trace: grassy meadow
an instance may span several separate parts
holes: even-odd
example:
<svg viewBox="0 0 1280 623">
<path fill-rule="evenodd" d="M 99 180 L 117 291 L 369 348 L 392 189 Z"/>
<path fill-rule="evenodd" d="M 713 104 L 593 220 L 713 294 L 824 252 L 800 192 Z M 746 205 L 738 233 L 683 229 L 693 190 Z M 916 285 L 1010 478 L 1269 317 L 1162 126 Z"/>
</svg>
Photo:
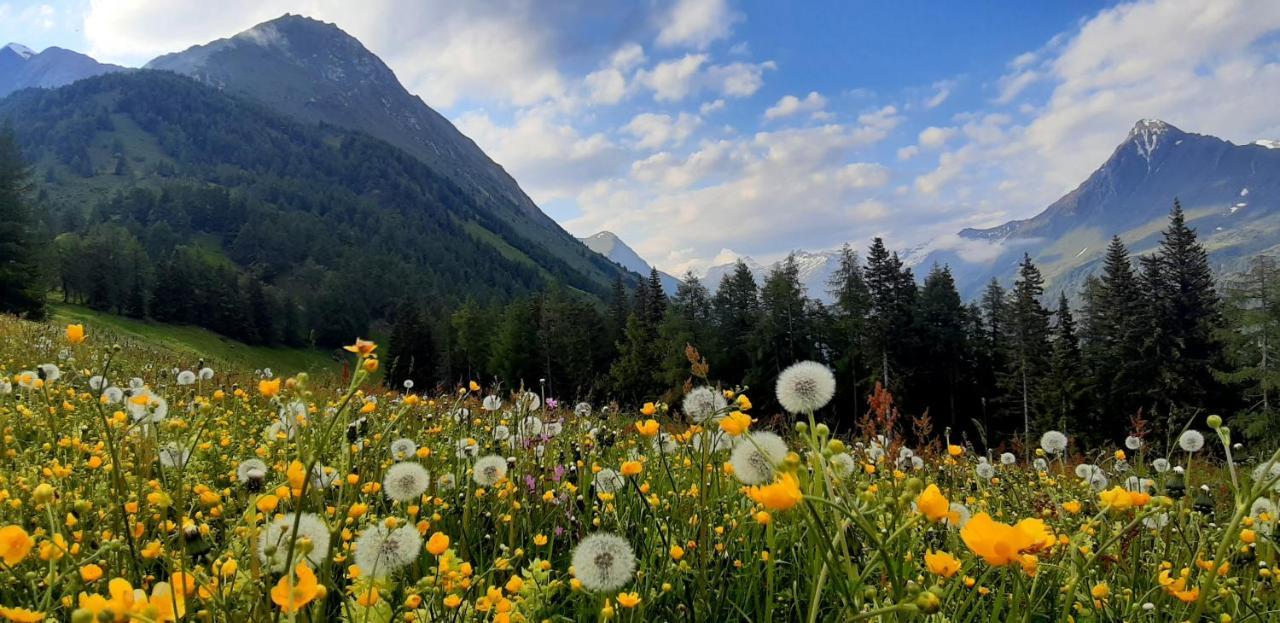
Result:
<svg viewBox="0 0 1280 623">
<path fill-rule="evenodd" d="M 1280 610 L 1274 579 L 1277 467 L 1270 448 L 1246 448 L 1214 417 L 1208 430 L 1187 430 L 1170 446 L 1139 434 L 1089 452 L 1053 430 L 1019 453 L 985 455 L 898 413 L 888 392 L 872 394 L 857 438 L 835 438 L 821 421 L 838 379 L 818 363 L 798 363 L 767 388 L 706 387 L 694 356 L 687 396 L 678 404 L 590 404 L 474 381 L 437 396 L 375 382 L 383 349 L 356 338 L 344 354 L 353 373 L 344 382 L 327 354 L 251 349 L 191 330 L 158 327 L 59 306 L 52 324 L 0 317 L 0 617 L 10 621 L 345 621 L 350 622 L 717 621 L 1272 621 Z M 753 409 L 753 393 L 775 392 L 786 422 Z"/>
</svg>

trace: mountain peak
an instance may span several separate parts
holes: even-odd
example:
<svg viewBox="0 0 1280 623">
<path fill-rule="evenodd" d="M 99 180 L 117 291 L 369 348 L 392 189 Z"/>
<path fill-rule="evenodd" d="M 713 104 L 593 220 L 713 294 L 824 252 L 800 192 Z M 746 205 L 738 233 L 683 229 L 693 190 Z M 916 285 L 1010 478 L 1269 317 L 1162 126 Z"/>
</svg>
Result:
<svg viewBox="0 0 1280 623">
<path fill-rule="evenodd" d="M 1174 126 L 1158 119 L 1141 119 L 1134 126 L 1129 133 L 1127 141 L 1135 146 L 1140 155 L 1150 161 L 1153 153 L 1166 141 L 1162 140 L 1167 136 L 1181 135 L 1185 133 Z"/>
<path fill-rule="evenodd" d="M 33 50 L 19 43 L 8 43 L 4 48 L 16 54 L 24 60 L 30 58 L 36 54 Z"/>
</svg>

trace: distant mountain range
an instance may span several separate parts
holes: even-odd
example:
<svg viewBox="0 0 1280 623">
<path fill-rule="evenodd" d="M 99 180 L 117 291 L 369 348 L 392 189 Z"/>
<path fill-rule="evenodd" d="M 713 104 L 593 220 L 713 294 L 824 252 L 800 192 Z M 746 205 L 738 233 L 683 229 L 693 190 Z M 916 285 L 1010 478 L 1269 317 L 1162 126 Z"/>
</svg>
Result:
<svg viewBox="0 0 1280 623">
<path fill-rule="evenodd" d="M 592 250 L 630 271 L 646 276 L 650 274 L 652 266 L 614 234 L 608 231 L 602 231 L 588 237 L 579 239 L 582 243 Z M 674 295 L 681 280 L 665 272 L 659 270 L 659 275 L 664 291 L 669 295 Z"/>
<path fill-rule="evenodd" d="M 0 98 L 17 90 L 34 87 L 51 88 L 62 86 L 82 79 L 111 72 L 124 71 L 124 67 L 101 63 L 83 54 L 57 47 L 50 47 L 38 53 L 20 44 L 12 43 L 0 48 Z"/>
<path fill-rule="evenodd" d="M 935 263 L 950 265 L 963 295 L 973 297 L 992 277 L 1008 284 L 1025 252 L 1029 254 L 1044 273 L 1049 294 L 1062 290 L 1075 295 L 1085 278 L 1097 270 L 1109 239 L 1117 234 L 1135 255 L 1150 252 L 1157 244 L 1175 198 L 1179 200 L 1192 227 L 1196 228 L 1216 270 L 1222 273 L 1238 271 L 1251 255 L 1280 250 L 1280 142 L 1264 140 L 1242 146 L 1211 136 L 1185 132 L 1161 120 L 1139 120 L 1103 165 L 1076 188 L 1033 217 L 983 229 L 964 229 L 947 248 L 934 248 L 917 263 L 921 270 Z"/>
</svg>

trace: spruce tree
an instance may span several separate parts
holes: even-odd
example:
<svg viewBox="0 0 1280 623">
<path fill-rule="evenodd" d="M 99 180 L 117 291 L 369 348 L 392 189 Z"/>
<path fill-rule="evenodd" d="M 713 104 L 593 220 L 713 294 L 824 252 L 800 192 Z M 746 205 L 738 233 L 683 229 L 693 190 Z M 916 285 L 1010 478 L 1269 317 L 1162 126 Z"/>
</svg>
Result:
<svg viewBox="0 0 1280 623">
<path fill-rule="evenodd" d="M 965 328 L 966 312 L 948 267 L 935 265 L 926 278 L 918 299 L 914 317 L 918 348 L 916 355 L 918 369 L 915 376 L 912 400 L 916 412 L 928 411 L 934 418 L 954 428 L 958 426 L 959 406 L 965 356 L 968 350 Z"/>
<path fill-rule="evenodd" d="M 1112 438 L 1125 434 L 1128 423 L 1146 403 L 1153 376 L 1151 363 L 1144 355 L 1150 330 L 1144 284 L 1135 271 L 1127 249 L 1119 237 L 1114 237 L 1107 248 L 1100 276 L 1089 278 L 1083 290 L 1083 314 L 1081 328 L 1082 352 L 1086 363 L 1093 402 L 1084 429 L 1099 437 Z"/>
<path fill-rule="evenodd" d="M 871 365 L 879 362 L 870 362 L 864 341 L 871 303 L 870 296 L 857 255 L 847 243 L 841 249 L 838 265 L 827 284 L 828 294 L 831 298 L 829 340 L 831 352 L 832 365 L 837 378 L 848 381 L 837 384 L 836 403 L 856 404 L 870 392 Z"/>
<path fill-rule="evenodd" d="M 45 306 L 41 285 L 41 278 L 31 231 L 31 217 L 26 199 L 29 189 L 29 171 L 22 157 L 12 128 L 7 125 L 0 129 L 0 312 L 14 313 L 36 319 L 44 318 Z"/>
<path fill-rule="evenodd" d="M 1233 426 L 1250 438 L 1272 438 L 1280 429 L 1280 407 L 1277 403 L 1277 392 L 1280 388 L 1280 367 L 1277 363 L 1277 348 L 1280 344 L 1280 267 L 1270 255 L 1259 255 L 1251 259 L 1247 271 L 1224 282 L 1224 313 L 1227 323 L 1221 331 L 1229 364 L 1227 369 L 1217 371 L 1218 380 L 1236 387 L 1246 401 L 1237 414 Z"/>
<path fill-rule="evenodd" d="M 1009 373 L 1002 380 L 1006 394 L 1014 397 L 1020 405 L 1021 423 L 1005 422 L 1005 432 L 1019 427 L 1025 439 L 1025 447 L 1030 451 L 1033 428 L 1048 428 L 1046 417 L 1048 413 L 1044 392 L 1050 366 L 1049 333 L 1049 313 L 1039 301 L 1043 291 L 1043 277 L 1027 253 L 1024 258 L 1019 267 L 1019 274 L 1009 295 L 1008 317 L 1009 340 L 1006 346 L 1010 363 Z"/>
<path fill-rule="evenodd" d="M 748 376 L 748 371 L 752 370 L 756 355 L 751 346 L 751 339 L 759 318 L 759 303 L 758 287 L 750 270 L 743 261 L 738 260 L 732 272 L 721 281 L 713 300 L 718 350 L 712 361 L 723 372 L 717 377 L 733 384 L 754 382 Z"/>
<path fill-rule="evenodd" d="M 994 276 L 986 287 L 980 300 L 975 343 L 975 347 L 978 374 L 979 402 L 981 414 L 980 424 L 985 434 L 989 436 L 999 424 L 1010 420 L 1014 403 L 1002 388 L 1001 380 L 1011 373 L 1009 368 L 1010 362 L 1007 345 L 1009 341 L 1009 316 L 1007 292 Z"/>
<path fill-rule="evenodd" d="M 747 376 L 767 387 L 772 387 L 777 376 L 784 368 L 796 362 L 815 358 L 814 345 L 810 323 L 807 313 L 808 299 L 799 278 L 799 268 L 793 255 L 789 255 L 767 276 L 760 293 L 760 316 L 752 338 L 755 365 L 752 373 Z"/>
<path fill-rule="evenodd" d="M 872 365 L 877 371 L 876 378 L 889 387 L 900 391 L 908 386 L 905 374 L 908 370 L 907 354 L 911 352 L 911 315 L 915 302 L 916 290 L 914 278 L 896 253 L 890 253 L 881 238 L 877 237 L 868 252 L 866 269 L 863 274 L 869 292 L 871 305 L 868 326 L 868 351 L 875 360 Z"/>
<path fill-rule="evenodd" d="M 1059 430 L 1088 430 L 1083 417 L 1086 388 L 1086 378 L 1076 325 L 1066 294 L 1060 293 L 1053 332 L 1051 374 L 1048 390 L 1048 405 L 1053 415 L 1053 420 L 1050 424 Z"/>
<path fill-rule="evenodd" d="M 685 275 L 669 305 L 668 312 L 661 325 L 659 331 L 662 347 L 662 384 L 669 389 L 680 388 L 688 378 L 690 366 L 685 349 L 686 345 L 692 346 L 706 357 L 711 353 L 712 306 L 710 293 L 693 272 L 689 271 Z M 716 370 L 716 362 L 710 362 L 712 373 Z"/>
</svg>

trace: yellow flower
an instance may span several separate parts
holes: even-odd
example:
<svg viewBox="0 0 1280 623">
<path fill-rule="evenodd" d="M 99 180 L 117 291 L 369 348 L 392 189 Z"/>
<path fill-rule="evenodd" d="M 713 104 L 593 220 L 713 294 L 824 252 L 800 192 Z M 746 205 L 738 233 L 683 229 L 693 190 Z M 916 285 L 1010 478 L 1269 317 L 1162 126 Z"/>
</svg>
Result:
<svg viewBox="0 0 1280 623">
<path fill-rule="evenodd" d="M 100 579 L 103 575 L 103 570 L 98 565 L 90 563 L 85 565 L 80 568 L 80 576 L 86 583 L 90 583 Z"/>
<path fill-rule="evenodd" d="M 635 591 L 630 593 L 621 593 L 617 595 L 617 600 L 619 605 L 625 608 L 633 608 L 639 604 L 641 600 L 640 596 Z"/>
<path fill-rule="evenodd" d="M 294 459 L 290 464 L 286 472 L 287 479 L 291 488 L 295 494 L 299 494 L 306 481 L 306 467 L 299 461 Z"/>
<path fill-rule="evenodd" d="M 1002 566 L 1014 563 L 1022 563 L 1024 553 L 1036 550 L 1043 544 L 1043 536 L 1033 524 L 1021 523 L 1015 526 L 994 521 L 986 512 L 975 514 L 961 530 L 961 538 L 971 551 L 993 566 Z"/>
<path fill-rule="evenodd" d="M 633 476 L 641 474 L 643 470 L 643 465 L 640 461 L 630 460 L 622 463 L 619 470 L 622 476 Z"/>
<path fill-rule="evenodd" d="M 636 422 L 635 427 L 640 434 L 646 437 L 653 437 L 657 435 L 659 431 L 659 425 L 657 421 L 652 419 L 648 419 L 641 422 Z M 646 403 L 650 405 L 653 403 Z"/>
<path fill-rule="evenodd" d="M 720 420 L 719 425 L 720 429 L 730 436 L 735 437 L 740 436 L 748 430 L 752 422 L 750 417 L 740 411 L 734 411 L 729 414 Z"/>
<path fill-rule="evenodd" d="M 1169 570 L 1162 570 L 1158 577 L 1158 583 L 1164 588 L 1166 592 L 1185 603 L 1190 603 L 1196 601 L 1199 596 L 1199 588 L 1195 587 L 1190 589 L 1186 588 L 1189 578 L 1190 570 L 1184 568 L 1176 580 L 1170 577 Z"/>
<path fill-rule="evenodd" d="M 10 525 L 0 528 L 0 558 L 6 565 L 11 567 L 15 566 L 24 559 L 34 546 L 35 542 L 27 532 L 18 525 Z"/>
<path fill-rule="evenodd" d="M 949 578 L 955 575 L 960 569 L 961 563 L 958 559 L 946 552 L 937 552 L 929 551 L 925 553 L 924 558 L 927 569 L 934 574 L 945 578 Z"/>
<path fill-rule="evenodd" d="M 932 522 L 937 522 L 950 517 L 950 503 L 941 493 L 936 484 L 930 484 L 920 493 L 916 500 L 917 510 Z"/>
<path fill-rule="evenodd" d="M 377 347 L 376 343 L 359 338 L 358 337 L 353 345 L 344 346 L 344 349 L 357 355 L 362 358 L 370 356 Z"/>
<path fill-rule="evenodd" d="M 795 476 L 789 473 L 783 473 L 773 484 L 749 487 L 747 491 L 749 497 L 759 504 L 770 510 L 777 511 L 789 510 L 802 500 L 803 496 L 800 490 L 799 483 Z"/>
<path fill-rule="evenodd" d="M 0 616 L 3 616 L 6 620 L 18 623 L 39 623 L 45 620 L 45 613 L 18 607 L 6 607 L 0 606 Z"/>
<path fill-rule="evenodd" d="M 1122 487 L 1116 486 L 1111 489 L 1099 493 L 1099 499 L 1103 507 L 1108 510 L 1119 511 L 1124 511 L 1134 507 L 1141 507 L 1150 501 L 1150 495 L 1145 493 L 1128 491 Z"/>
<path fill-rule="evenodd" d="M 963 454 L 964 450 L 962 446 L 952 444 L 947 447 L 948 454 L 953 457 L 958 457 Z"/>
<path fill-rule="evenodd" d="M 646 416 L 652 416 L 657 412 L 657 408 L 654 402 L 646 402 L 641 409 L 641 413 Z"/>
<path fill-rule="evenodd" d="M 1252 544 L 1256 542 L 1256 534 L 1254 530 L 1250 529 L 1242 529 L 1240 533 L 1240 540 L 1247 544 Z"/>
<path fill-rule="evenodd" d="M 1062 504 L 1063 509 L 1067 512 L 1074 515 L 1079 513 L 1082 508 L 1082 504 L 1078 501 L 1072 500 Z"/>
<path fill-rule="evenodd" d="M 672 544 L 669 550 L 669 555 L 673 560 L 678 561 L 682 559 L 685 553 L 685 550 L 677 544 Z"/>
<path fill-rule="evenodd" d="M 318 584 L 314 572 L 304 564 L 300 564 L 296 568 L 294 573 L 281 578 L 271 592 L 272 602 L 279 606 L 282 612 L 288 614 L 298 611 L 317 598 L 323 596 L 325 589 Z"/>
<path fill-rule="evenodd" d="M 480 391 L 481 387 L 477 382 L 473 380 L 469 384 L 470 391 L 475 392 Z"/>
<path fill-rule="evenodd" d="M 66 338 L 69 343 L 74 344 L 81 344 L 86 338 L 84 326 L 81 324 L 69 324 L 66 328 Z"/>
<path fill-rule="evenodd" d="M 448 536 L 441 532 L 436 532 L 428 539 L 427 548 L 428 552 L 435 556 L 439 556 L 445 553 L 449 549 L 450 540 Z"/>
<path fill-rule="evenodd" d="M 461 598 L 455 594 L 450 594 L 445 597 L 443 601 L 443 605 L 447 608 L 452 609 L 458 608 L 462 602 Z"/>
<path fill-rule="evenodd" d="M 274 379 L 264 379 L 259 381 L 258 387 L 260 394 L 268 398 L 272 398 L 278 395 L 281 385 L 281 379 L 278 378 Z"/>
<path fill-rule="evenodd" d="M 279 504 L 279 499 L 276 495 L 270 494 L 266 494 L 259 497 L 255 505 L 258 510 L 263 513 L 273 513 Z"/>
<path fill-rule="evenodd" d="M 1096 599 L 1105 600 L 1110 594 L 1109 585 L 1105 582 L 1100 582 L 1091 588 L 1090 594 Z"/>
</svg>

